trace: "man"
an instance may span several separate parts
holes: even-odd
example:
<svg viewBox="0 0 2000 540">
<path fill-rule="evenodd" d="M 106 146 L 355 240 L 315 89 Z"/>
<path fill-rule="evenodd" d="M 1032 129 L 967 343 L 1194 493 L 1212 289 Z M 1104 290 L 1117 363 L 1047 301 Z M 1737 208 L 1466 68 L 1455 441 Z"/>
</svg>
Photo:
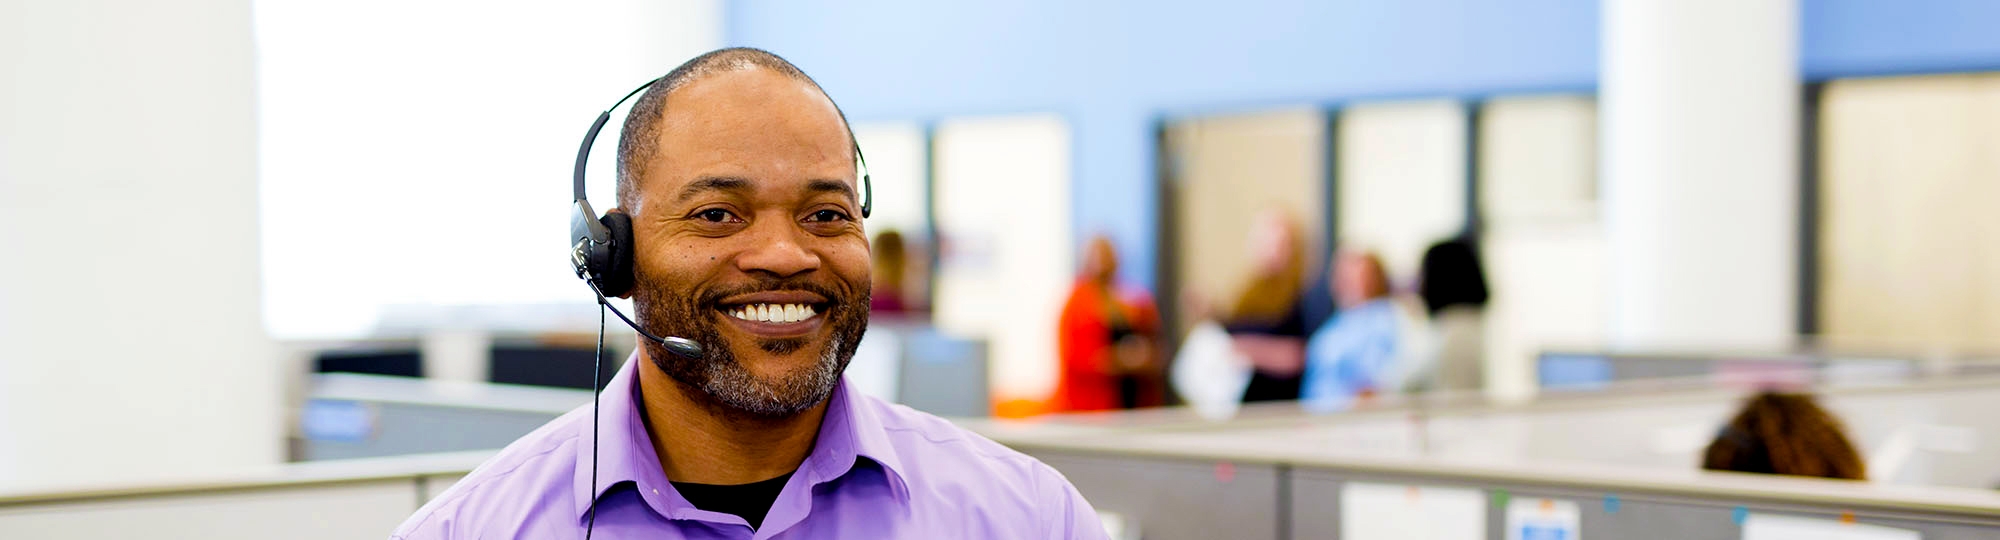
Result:
<svg viewBox="0 0 2000 540">
<path fill-rule="evenodd" d="M 1118 283 L 1116 277 L 1118 266 L 1115 248 L 1108 237 L 1098 234 L 1089 242 L 1083 267 L 1061 312 L 1058 327 L 1059 377 L 1054 408 L 1065 411 L 1087 411 L 1134 408 L 1158 403 L 1159 370 L 1151 345 L 1158 319 L 1150 296 L 1146 291 Z"/>
<path fill-rule="evenodd" d="M 810 78 L 776 55 L 753 49 L 726 49 L 706 54 L 678 67 L 639 98 L 626 122 L 620 146 L 619 210 L 633 218 L 636 287 L 631 295 L 642 326 L 654 334 L 693 338 L 703 346 L 702 359 L 686 359 L 646 340 L 602 392 L 594 492 L 589 406 L 571 412 L 515 442 L 416 513 L 393 534 L 398 538 L 586 538 L 677 538 L 1103 538 L 1095 512 L 1059 473 L 1039 462 L 931 416 L 864 396 L 845 385 L 840 376 L 867 326 L 870 278 L 869 250 L 860 220 L 854 144 L 842 113 Z"/>
</svg>

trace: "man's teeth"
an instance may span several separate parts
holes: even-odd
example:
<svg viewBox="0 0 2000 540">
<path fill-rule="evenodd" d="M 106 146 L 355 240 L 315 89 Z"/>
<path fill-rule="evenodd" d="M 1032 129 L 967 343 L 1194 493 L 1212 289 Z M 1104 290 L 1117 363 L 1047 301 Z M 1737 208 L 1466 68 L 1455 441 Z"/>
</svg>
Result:
<svg viewBox="0 0 2000 540">
<path fill-rule="evenodd" d="M 801 304 L 754 304 L 744 306 L 731 310 L 727 310 L 728 314 L 736 318 L 751 321 L 779 323 L 793 323 L 802 321 L 812 318 L 816 313 L 812 306 Z"/>
</svg>

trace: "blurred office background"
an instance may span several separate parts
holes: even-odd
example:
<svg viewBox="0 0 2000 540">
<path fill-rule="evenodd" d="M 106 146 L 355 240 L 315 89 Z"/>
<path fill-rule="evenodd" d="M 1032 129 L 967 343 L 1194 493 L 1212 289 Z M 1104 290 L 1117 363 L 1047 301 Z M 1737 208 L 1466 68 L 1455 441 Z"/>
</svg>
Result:
<svg viewBox="0 0 2000 540">
<path fill-rule="evenodd" d="M 893 231 L 902 256 L 876 268 L 898 276 L 850 375 L 875 394 L 953 417 L 1029 416 L 1061 410 L 1058 319 L 1095 237 L 1116 249 L 1116 283 L 1149 296 L 1161 324 L 1147 336 L 1157 383 L 1188 330 L 1259 272 L 1245 245 L 1272 211 L 1297 222 L 1300 293 L 1325 302 L 1330 257 L 1341 248 L 1376 253 L 1392 293 L 1413 295 L 1426 248 L 1454 237 L 1476 247 L 1489 288 L 1472 393 L 1496 403 L 1529 403 L 1551 382 L 1608 382 L 1617 354 L 1731 358 L 1848 349 L 1927 358 L 1980 357 L 2000 343 L 2000 132 L 2000 5 L 1976 0 L 1636 0 L 1233 2 L 602 0 L 559 2 L 205 0 L 192 2 L 9 0 L 0 4 L 0 102 L 0 400 L 0 489 L 183 478 L 288 462 L 431 449 L 366 448 L 394 428 L 446 439 L 441 449 L 494 448 L 586 395 L 597 312 L 562 260 L 572 148 L 595 114 L 636 85 L 707 49 L 735 45 L 766 48 L 800 65 L 842 105 L 868 155 L 877 196 L 870 234 Z M 395 427 L 395 402 L 415 392 L 488 403 L 521 415 L 471 434 L 444 420 Z M 609 205 L 613 162 L 607 135 L 592 162 L 592 199 Z M 632 340 L 613 328 L 620 356 Z"/>
</svg>

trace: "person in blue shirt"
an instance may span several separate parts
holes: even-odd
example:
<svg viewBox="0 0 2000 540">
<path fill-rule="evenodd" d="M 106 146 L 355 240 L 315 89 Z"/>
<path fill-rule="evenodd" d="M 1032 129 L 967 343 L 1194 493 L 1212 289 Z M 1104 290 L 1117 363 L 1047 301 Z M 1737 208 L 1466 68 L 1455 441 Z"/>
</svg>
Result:
<svg viewBox="0 0 2000 540">
<path fill-rule="evenodd" d="M 1348 409 L 1358 399 L 1384 392 L 1399 392 L 1408 381 L 1413 367 L 1402 359 L 1414 357 L 1406 350 L 1410 345 L 1403 337 L 1412 321 L 1404 309 L 1391 297 L 1386 274 L 1380 261 L 1375 255 L 1363 252 L 1345 251 L 1336 256 L 1332 270 L 1333 293 L 1339 311 L 1311 335 L 1306 344 L 1306 359 L 1300 400 L 1308 410 L 1327 411 Z"/>
</svg>

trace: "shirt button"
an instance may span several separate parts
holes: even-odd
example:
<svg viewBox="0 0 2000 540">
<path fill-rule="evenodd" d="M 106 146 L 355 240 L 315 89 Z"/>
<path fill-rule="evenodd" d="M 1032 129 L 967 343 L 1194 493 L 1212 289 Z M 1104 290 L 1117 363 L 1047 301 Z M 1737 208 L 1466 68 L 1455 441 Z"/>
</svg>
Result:
<svg viewBox="0 0 2000 540">
<path fill-rule="evenodd" d="M 657 489 L 651 489 L 652 493 L 657 495 L 658 493 Z"/>
</svg>

